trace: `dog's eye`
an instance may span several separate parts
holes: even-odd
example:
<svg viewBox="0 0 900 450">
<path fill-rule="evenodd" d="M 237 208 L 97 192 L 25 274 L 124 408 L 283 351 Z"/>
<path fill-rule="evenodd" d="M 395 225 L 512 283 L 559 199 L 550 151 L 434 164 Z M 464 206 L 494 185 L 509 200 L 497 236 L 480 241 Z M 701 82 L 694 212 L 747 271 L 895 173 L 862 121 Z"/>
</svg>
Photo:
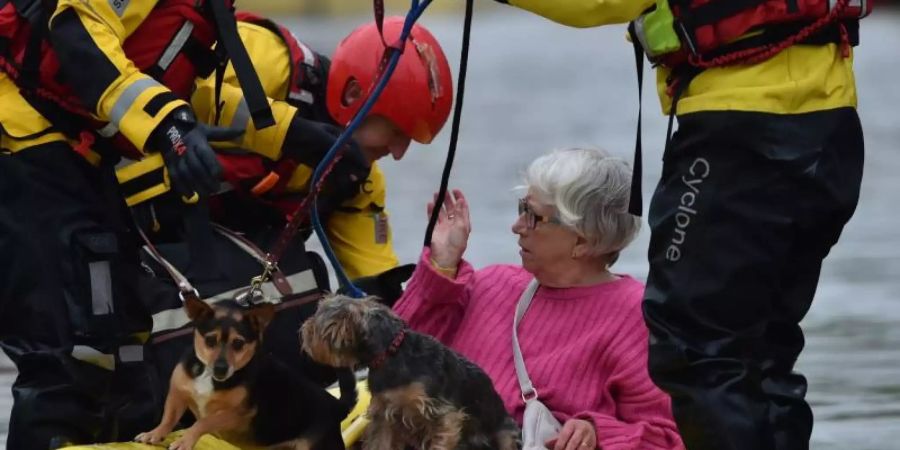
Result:
<svg viewBox="0 0 900 450">
<path fill-rule="evenodd" d="M 215 347 L 217 343 L 217 339 L 214 335 L 210 335 L 205 337 L 205 344 L 209 347 Z"/>
<path fill-rule="evenodd" d="M 235 351 L 239 351 L 242 350 L 246 342 L 243 340 L 237 339 L 239 340 L 235 340 L 232 342 L 232 346 Z"/>
</svg>

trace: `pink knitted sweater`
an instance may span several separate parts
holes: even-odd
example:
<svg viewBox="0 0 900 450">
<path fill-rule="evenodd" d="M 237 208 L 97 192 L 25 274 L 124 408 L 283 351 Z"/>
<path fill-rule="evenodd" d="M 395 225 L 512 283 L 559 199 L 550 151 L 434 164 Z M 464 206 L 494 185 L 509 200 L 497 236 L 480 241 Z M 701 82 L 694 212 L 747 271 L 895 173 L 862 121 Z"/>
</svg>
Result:
<svg viewBox="0 0 900 450">
<path fill-rule="evenodd" d="M 595 425 L 599 445 L 603 450 L 648 449 L 684 449 L 672 417 L 670 398 L 651 382 L 647 368 L 648 333 L 640 308 L 644 285 L 630 277 L 622 276 L 618 280 L 598 285 L 560 289 L 540 287 L 519 326 L 518 335 L 525 363 L 540 398 L 562 423 L 573 417 L 590 421 Z M 464 260 L 454 281 L 433 270 L 429 262 L 429 252 L 426 248 L 402 298 L 395 304 L 395 310 L 415 330 L 432 335 L 483 368 L 492 380 L 508 411 L 521 423 L 524 406 L 513 363 L 511 335 L 516 303 L 533 276 L 517 265 L 496 265 L 477 271 Z"/>
</svg>

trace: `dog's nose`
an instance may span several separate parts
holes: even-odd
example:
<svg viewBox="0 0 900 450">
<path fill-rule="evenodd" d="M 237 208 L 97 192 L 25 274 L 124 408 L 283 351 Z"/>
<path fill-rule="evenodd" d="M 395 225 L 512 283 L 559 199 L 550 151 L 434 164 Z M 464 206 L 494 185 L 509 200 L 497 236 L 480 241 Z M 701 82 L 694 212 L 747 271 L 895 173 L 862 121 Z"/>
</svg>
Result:
<svg viewBox="0 0 900 450">
<path fill-rule="evenodd" d="M 215 361 L 213 368 L 214 375 L 218 378 L 221 378 L 227 375 L 228 371 L 228 365 L 227 361 L 223 359 L 220 359 Z"/>
</svg>

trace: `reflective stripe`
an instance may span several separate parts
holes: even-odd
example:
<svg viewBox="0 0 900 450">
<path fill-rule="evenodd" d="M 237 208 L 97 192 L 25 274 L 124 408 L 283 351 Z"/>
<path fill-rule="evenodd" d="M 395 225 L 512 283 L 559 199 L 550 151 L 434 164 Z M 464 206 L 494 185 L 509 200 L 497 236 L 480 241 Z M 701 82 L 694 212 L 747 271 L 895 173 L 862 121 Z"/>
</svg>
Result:
<svg viewBox="0 0 900 450">
<path fill-rule="evenodd" d="M 178 31 L 170 44 L 165 50 L 157 63 L 158 67 L 163 70 L 166 70 L 184 46 L 190 36 L 194 26 L 192 22 L 186 21 Z"/>
<path fill-rule="evenodd" d="M 153 314 L 153 320 L 152 333 L 156 333 L 181 328 L 191 322 L 183 308 L 174 308 Z M 287 282 L 292 286 L 295 292 L 307 292 L 318 288 L 312 269 L 309 269 L 286 277 Z M 270 299 L 271 303 L 278 304 L 282 302 L 281 294 L 277 290 L 271 281 L 264 283 L 261 287 L 266 298 Z M 246 291 L 247 286 L 221 293 L 211 298 L 202 300 L 209 304 L 224 300 L 233 299 L 240 293 Z"/>
<path fill-rule="evenodd" d="M 245 98 L 241 97 L 240 101 L 234 113 L 230 126 L 232 128 L 236 128 L 246 130 L 250 117 L 250 113 L 248 105 Z M 231 140 L 230 142 L 240 145 L 243 142 L 244 136 L 242 135 Z"/>
<path fill-rule="evenodd" d="M 245 98 L 241 97 L 240 101 L 234 113 L 230 126 L 233 128 L 238 128 L 245 129 L 250 116 L 249 108 Z"/>
<path fill-rule="evenodd" d="M 105 315 L 113 313 L 112 287 L 109 261 L 95 261 L 89 263 L 92 309 L 94 315 Z"/>
<path fill-rule="evenodd" d="M 291 37 L 300 49 L 303 55 L 303 63 L 308 66 L 314 67 L 316 62 L 315 53 L 291 32 L 290 33 Z M 310 92 L 298 87 L 296 87 L 288 93 L 288 98 L 295 101 L 300 101 L 312 105 L 315 100 L 314 95 Z M 298 67 L 294 70 L 299 70 L 302 68 Z"/>
<path fill-rule="evenodd" d="M 76 359 L 83 361 L 108 370 L 115 370 L 115 359 L 114 355 L 101 353 L 101 352 L 93 348 L 86 346 L 77 345 L 72 348 L 71 356 Z"/>
<path fill-rule="evenodd" d="M 291 91 L 288 96 L 289 99 L 296 101 L 300 101 L 309 104 L 314 104 L 314 97 L 312 93 L 306 90 L 300 89 L 295 91 Z"/>
<path fill-rule="evenodd" d="M 119 360 L 124 363 L 135 362 L 140 362 L 144 360 L 143 353 L 143 346 L 137 345 L 127 345 L 119 348 Z"/>
<path fill-rule="evenodd" d="M 113 137 L 118 131 L 118 127 L 114 124 L 110 122 L 104 127 L 97 130 L 97 133 L 101 136 L 107 138 Z"/>
<path fill-rule="evenodd" d="M 315 62 L 315 53 L 295 36 L 291 32 L 291 36 L 297 44 L 302 51 L 304 59 L 303 62 L 310 66 L 314 66 Z"/>
<path fill-rule="evenodd" d="M 651 49 L 648 43 L 644 26 L 644 21 L 647 15 L 642 15 L 634 21 L 635 29 L 634 27 L 635 33 L 637 37 L 641 46 L 648 55 L 648 56 L 652 57 L 659 56 L 651 54 Z"/>
<path fill-rule="evenodd" d="M 151 78 L 140 78 L 126 88 L 116 101 L 110 114 L 110 121 L 114 126 L 119 127 L 120 122 L 140 94 L 153 87 L 162 87 L 160 84 Z"/>
</svg>

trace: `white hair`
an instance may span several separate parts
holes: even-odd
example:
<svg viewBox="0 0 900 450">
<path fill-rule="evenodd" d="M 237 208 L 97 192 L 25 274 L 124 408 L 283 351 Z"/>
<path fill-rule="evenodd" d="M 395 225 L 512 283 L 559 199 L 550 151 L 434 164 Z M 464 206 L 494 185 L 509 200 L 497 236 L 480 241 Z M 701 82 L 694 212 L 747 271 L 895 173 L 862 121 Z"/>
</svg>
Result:
<svg viewBox="0 0 900 450">
<path fill-rule="evenodd" d="M 640 218 L 628 212 L 631 181 L 631 170 L 629 164 L 621 158 L 611 156 L 603 150 L 588 148 L 571 148 L 555 150 L 533 161 L 525 174 L 525 184 L 536 197 L 536 201 L 556 208 L 558 217 L 562 224 L 578 232 L 587 239 L 592 247 L 591 254 L 595 256 L 613 254 L 613 263 L 619 254 L 636 236 L 640 228 Z"/>
</svg>

